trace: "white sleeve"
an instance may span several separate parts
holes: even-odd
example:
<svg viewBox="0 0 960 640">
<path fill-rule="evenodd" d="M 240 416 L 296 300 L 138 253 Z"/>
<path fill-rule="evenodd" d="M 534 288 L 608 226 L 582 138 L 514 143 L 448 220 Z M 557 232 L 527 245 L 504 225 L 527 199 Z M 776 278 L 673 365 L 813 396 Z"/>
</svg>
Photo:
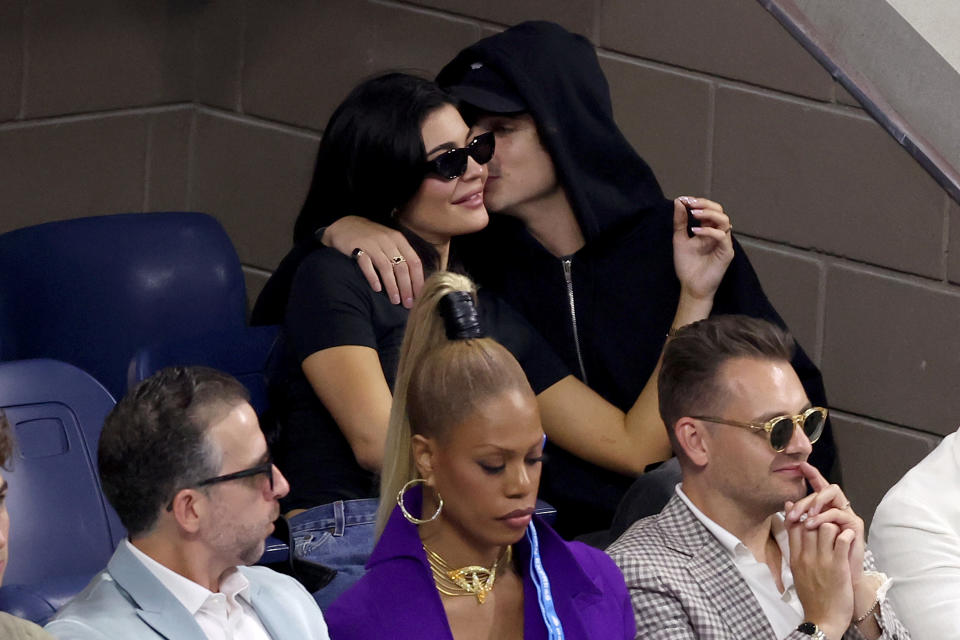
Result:
<svg viewBox="0 0 960 640">
<path fill-rule="evenodd" d="M 919 640 L 957 637 L 960 611 L 960 522 L 950 522 L 950 511 L 956 507 L 945 507 L 933 494 L 921 499 L 915 493 L 900 491 L 887 496 L 878 508 L 870 527 L 869 545 L 880 569 L 894 580 L 888 596 L 899 618 L 914 638 Z M 955 500 L 958 487 L 943 486 L 942 493 Z"/>
</svg>

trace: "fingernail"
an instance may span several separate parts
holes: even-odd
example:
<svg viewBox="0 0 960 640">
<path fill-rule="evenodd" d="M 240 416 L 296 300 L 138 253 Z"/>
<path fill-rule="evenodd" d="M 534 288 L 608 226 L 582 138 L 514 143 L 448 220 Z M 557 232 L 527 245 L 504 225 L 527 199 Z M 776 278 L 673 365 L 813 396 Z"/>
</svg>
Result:
<svg viewBox="0 0 960 640">
<path fill-rule="evenodd" d="M 390 298 L 392 304 L 398 304 L 400 303 L 400 299 L 399 295 L 391 295 Z"/>
<path fill-rule="evenodd" d="M 412 297 L 408 297 L 404 299 L 403 303 L 404 307 L 409 308 L 407 309 L 412 308 L 413 304 L 413 299 Z"/>
<path fill-rule="evenodd" d="M 704 210 L 702 209 L 691 209 L 691 213 L 696 217 L 700 217 L 703 214 Z"/>
<path fill-rule="evenodd" d="M 695 198 L 691 197 L 685 197 L 685 203 L 691 206 L 696 206 L 698 202 L 699 201 Z"/>
</svg>

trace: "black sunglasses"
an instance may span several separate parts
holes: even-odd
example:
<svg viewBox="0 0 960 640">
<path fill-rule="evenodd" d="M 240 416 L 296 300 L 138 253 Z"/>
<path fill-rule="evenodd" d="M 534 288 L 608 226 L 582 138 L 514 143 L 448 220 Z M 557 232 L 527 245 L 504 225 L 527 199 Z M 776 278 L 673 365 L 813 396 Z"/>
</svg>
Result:
<svg viewBox="0 0 960 640">
<path fill-rule="evenodd" d="M 270 490 L 273 491 L 274 487 L 274 476 L 273 469 L 274 463 L 271 457 L 268 456 L 267 460 L 263 463 L 250 468 L 227 474 L 206 479 L 191 486 L 198 487 L 207 486 L 215 484 L 253 476 L 261 474 L 266 474 L 269 482 Z M 168 511 L 172 511 L 173 505 L 173 499 L 166 508 Z"/>
<path fill-rule="evenodd" d="M 812 407 L 798 415 L 785 415 L 775 417 L 763 423 L 742 422 L 706 416 L 690 416 L 696 419 L 731 426 L 746 428 L 756 431 L 766 431 L 771 447 L 777 452 L 782 452 L 789 444 L 796 428 L 800 427 L 809 440 L 811 444 L 815 443 L 822 433 L 828 413 L 828 409 L 821 407 Z"/>
<path fill-rule="evenodd" d="M 487 132 L 476 136 L 467 146 L 449 150 L 432 160 L 425 162 L 426 172 L 438 175 L 447 180 L 452 180 L 463 175 L 467 171 L 468 156 L 474 159 L 478 164 L 483 165 L 490 161 L 495 151 L 495 138 L 493 132 Z"/>
</svg>

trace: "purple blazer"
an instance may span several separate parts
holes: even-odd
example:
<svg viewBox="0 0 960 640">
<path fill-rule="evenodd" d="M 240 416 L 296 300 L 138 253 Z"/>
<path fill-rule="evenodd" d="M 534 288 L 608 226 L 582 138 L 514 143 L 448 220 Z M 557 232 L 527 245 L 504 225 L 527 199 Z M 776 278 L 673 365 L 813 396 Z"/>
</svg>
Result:
<svg viewBox="0 0 960 640">
<path fill-rule="evenodd" d="M 405 520 L 397 506 L 366 566 L 369 572 L 334 602 L 324 614 L 332 640 L 368 640 L 373 638 L 453 640 L 439 594 L 436 590 L 416 526 Z M 556 608 L 567 640 L 600 639 L 604 640 L 633 639 L 636 631 L 633 610 L 621 572 L 605 553 L 578 542 L 566 542 L 535 516 L 542 560 L 550 581 Z M 524 599 L 524 640 L 547 640 L 547 633 L 538 604 L 535 587 L 528 575 L 530 546 L 525 537 L 513 547 L 517 565 L 523 571 Z M 412 491 L 408 495 L 408 505 L 414 513 L 419 511 L 419 495 Z"/>
</svg>

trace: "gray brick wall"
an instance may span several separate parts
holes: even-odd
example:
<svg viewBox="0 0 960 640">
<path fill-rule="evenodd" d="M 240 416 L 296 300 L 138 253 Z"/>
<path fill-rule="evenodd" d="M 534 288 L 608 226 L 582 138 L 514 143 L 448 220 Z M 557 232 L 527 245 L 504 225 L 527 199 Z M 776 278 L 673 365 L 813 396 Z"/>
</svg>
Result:
<svg viewBox="0 0 960 640">
<path fill-rule="evenodd" d="M 951 389 L 960 372 L 960 340 L 954 327 L 960 314 L 960 256 L 960 210 L 754 0 L 410 0 L 219 0 L 212 2 L 133 0 L 7 0 L 0 7 L 0 231 L 54 219 L 133 210 L 196 209 L 217 215 L 229 232 L 244 263 L 252 300 L 287 248 L 294 219 L 308 188 L 316 146 L 331 110 L 359 79 L 389 67 L 434 73 L 461 47 L 508 24 L 531 18 L 553 19 L 597 42 L 623 130 L 657 172 L 668 195 L 705 195 L 724 203 L 768 293 L 801 342 L 825 371 L 850 496 L 867 518 L 887 487 L 957 424 L 960 402 Z"/>
</svg>

